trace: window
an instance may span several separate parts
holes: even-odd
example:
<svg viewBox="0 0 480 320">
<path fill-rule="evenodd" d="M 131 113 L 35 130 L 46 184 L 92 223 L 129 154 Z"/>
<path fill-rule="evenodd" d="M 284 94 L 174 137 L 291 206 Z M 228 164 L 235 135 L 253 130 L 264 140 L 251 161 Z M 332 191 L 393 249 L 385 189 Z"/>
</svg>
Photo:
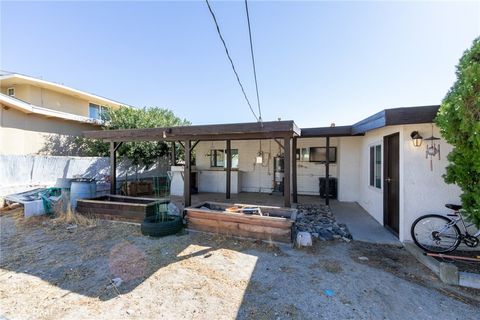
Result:
<svg viewBox="0 0 480 320">
<path fill-rule="evenodd" d="M 222 149 L 214 149 L 210 151 L 210 166 L 213 167 L 226 168 L 227 165 L 226 160 L 226 150 Z M 238 149 L 231 149 L 231 154 L 232 168 L 238 168 L 239 161 L 237 160 L 239 159 L 238 154 Z"/>
<path fill-rule="evenodd" d="M 380 189 L 381 187 L 381 166 L 382 162 L 381 149 L 381 145 L 370 146 L 370 174 L 369 185 Z"/>
<path fill-rule="evenodd" d="M 89 103 L 89 117 L 93 119 L 99 119 L 99 121 L 102 117 L 101 116 L 104 111 L 105 113 L 105 107 L 93 103 Z"/>
<path fill-rule="evenodd" d="M 318 162 L 325 163 L 326 161 L 326 147 L 311 147 L 309 153 L 309 161 L 312 162 Z M 329 163 L 336 163 L 336 159 L 337 151 L 336 147 L 329 147 Z"/>
<path fill-rule="evenodd" d="M 309 162 L 310 152 L 309 148 L 300 148 L 296 150 L 296 159 L 299 161 L 304 161 Z"/>
<path fill-rule="evenodd" d="M 7 95 L 13 97 L 15 97 L 15 88 L 8 88 L 7 91 Z"/>
</svg>

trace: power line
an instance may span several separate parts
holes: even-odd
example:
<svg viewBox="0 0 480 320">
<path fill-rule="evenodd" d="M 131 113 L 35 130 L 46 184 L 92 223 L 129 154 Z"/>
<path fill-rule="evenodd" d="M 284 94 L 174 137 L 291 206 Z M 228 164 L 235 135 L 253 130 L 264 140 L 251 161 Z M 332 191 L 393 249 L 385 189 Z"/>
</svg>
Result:
<svg viewBox="0 0 480 320">
<path fill-rule="evenodd" d="M 232 59 L 230 55 L 224 39 L 220 31 L 219 25 L 217 21 L 216 17 L 212 9 L 208 0 L 205 0 L 212 17 L 216 26 L 216 29 L 220 39 L 222 42 L 227 56 L 230 62 L 233 71 L 236 77 L 238 83 L 241 89 L 245 99 L 252 113 L 257 121 L 259 121 L 259 119 L 254 111 L 248 98 L 245 91 L 235 67 Z"/>
<path fill-rule="evenodd" d="M 245 6 L 248 25 L 251 54 L 254 75 L 255 85 L 256 89 L 257 103 L 259 115 L 259 121 L 262 121 L 262 116 L 260 102 L 258 86 L 257 80 L 256 69 L 254 54 L 252 38 L 250 21 L 247 0 L 245 0 Z"/>
</svg>

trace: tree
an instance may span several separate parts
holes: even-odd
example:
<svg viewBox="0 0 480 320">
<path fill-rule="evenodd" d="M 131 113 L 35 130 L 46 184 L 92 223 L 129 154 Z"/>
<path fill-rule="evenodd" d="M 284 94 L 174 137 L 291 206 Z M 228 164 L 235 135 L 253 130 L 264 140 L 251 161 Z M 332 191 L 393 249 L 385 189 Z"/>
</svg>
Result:
<svg viewBox="0 0 480 320">
<path fill-rule="evenodd" d="M 473 41 L 472 47 L 464 53 L 456 69 L 457 79 L 447 94 L 443 101 L 436 119 L 436 123 L 440 128 L 442 136 L 454 147 L 448 156 L 449 163 L 444 176 L 445 182 L 458 185 L 462 191 L 461 199 L 462 204 L 470 219 L 480 228 L 480 37 Z"/>
<path fill-rule="evenodd" d="M 118 109 L 108 108 L 102 115 L 102 119 L 105 124 L 101 127 L 105 130 L 146 128 L 179 126 L 184 125 L 190 125 L 189 121 L 179 118 L 170 110 L 156 107 L 139 109 L 135 108 L 122 107 Z M 167 154 L 169 149 L 166 142 L 154 141 L 152 142 L 126 142 L 118 150 L 120 157 L 124 157 L 131 160 L 132 164 L 137 166 L 143 165 L 148 167 L 155 163 L 157 159 Z M 83 138 L 77 138 L 75 143 L 80 153 L 87 156 L 109 156 L 109 145 L 101 141 Z"/>
</svg>

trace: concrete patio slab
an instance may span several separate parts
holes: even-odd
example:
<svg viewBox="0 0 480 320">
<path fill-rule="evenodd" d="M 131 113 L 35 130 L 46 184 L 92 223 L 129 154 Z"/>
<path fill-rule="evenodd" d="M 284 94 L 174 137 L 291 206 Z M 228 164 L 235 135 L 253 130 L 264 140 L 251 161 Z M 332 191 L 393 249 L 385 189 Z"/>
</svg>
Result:
<svg viewBox="0 0 480 320">
<path fill-rule="evenodd" d="M 354 240 L 380 244 L 389 244 L 398 245 L 400 244 L 399 240 L 379 223 L 359 205 L 353 202 L 347 202 L 331 201 L 331 207 L 332 211 L 338 223 L 342 223 L 346 224 Z"/>
</svg>

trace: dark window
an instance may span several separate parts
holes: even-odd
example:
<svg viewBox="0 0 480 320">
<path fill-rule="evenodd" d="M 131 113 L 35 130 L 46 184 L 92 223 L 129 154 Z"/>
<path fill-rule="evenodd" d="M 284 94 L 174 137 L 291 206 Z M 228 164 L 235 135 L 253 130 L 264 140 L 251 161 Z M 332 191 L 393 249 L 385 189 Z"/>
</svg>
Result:
<svg viewBox="0 0 480 320">
<path fill-rule="evenodd" d="M 377 188 L 381 188 L 381 145 L 377 145 L 375 148 L 375 187 Z"/>
<path fill-rule="evenodd" d="M 370 170 L 369 174 L 370 178 L 369 183 L 370 186 L 374 186 L 374 172 L 375 164 L 374 166 L 375 153 L 375 149 L 372 145 L 372 147 L 370 147 Z"/>
<path fill-rule="evenodd" d="M 369 184 L 370 186 L 375 187 L 380 189 L 381 187 L 381 152 L 381 145 L 377 145 L 375 146 L 371 146 L 370 149 L 370 161 Z"/>
<path fill-rule="evenodd" d="M 309 161 L 312 162 L 326 162 L 326 147 L 311 147 L 309 151 Z M 336 161 L 336 157 L 337 151 L 336 147 L 330 147 L 329 150 L 329 162 L 331 163 L 335 163 Z"/>
</svg>

